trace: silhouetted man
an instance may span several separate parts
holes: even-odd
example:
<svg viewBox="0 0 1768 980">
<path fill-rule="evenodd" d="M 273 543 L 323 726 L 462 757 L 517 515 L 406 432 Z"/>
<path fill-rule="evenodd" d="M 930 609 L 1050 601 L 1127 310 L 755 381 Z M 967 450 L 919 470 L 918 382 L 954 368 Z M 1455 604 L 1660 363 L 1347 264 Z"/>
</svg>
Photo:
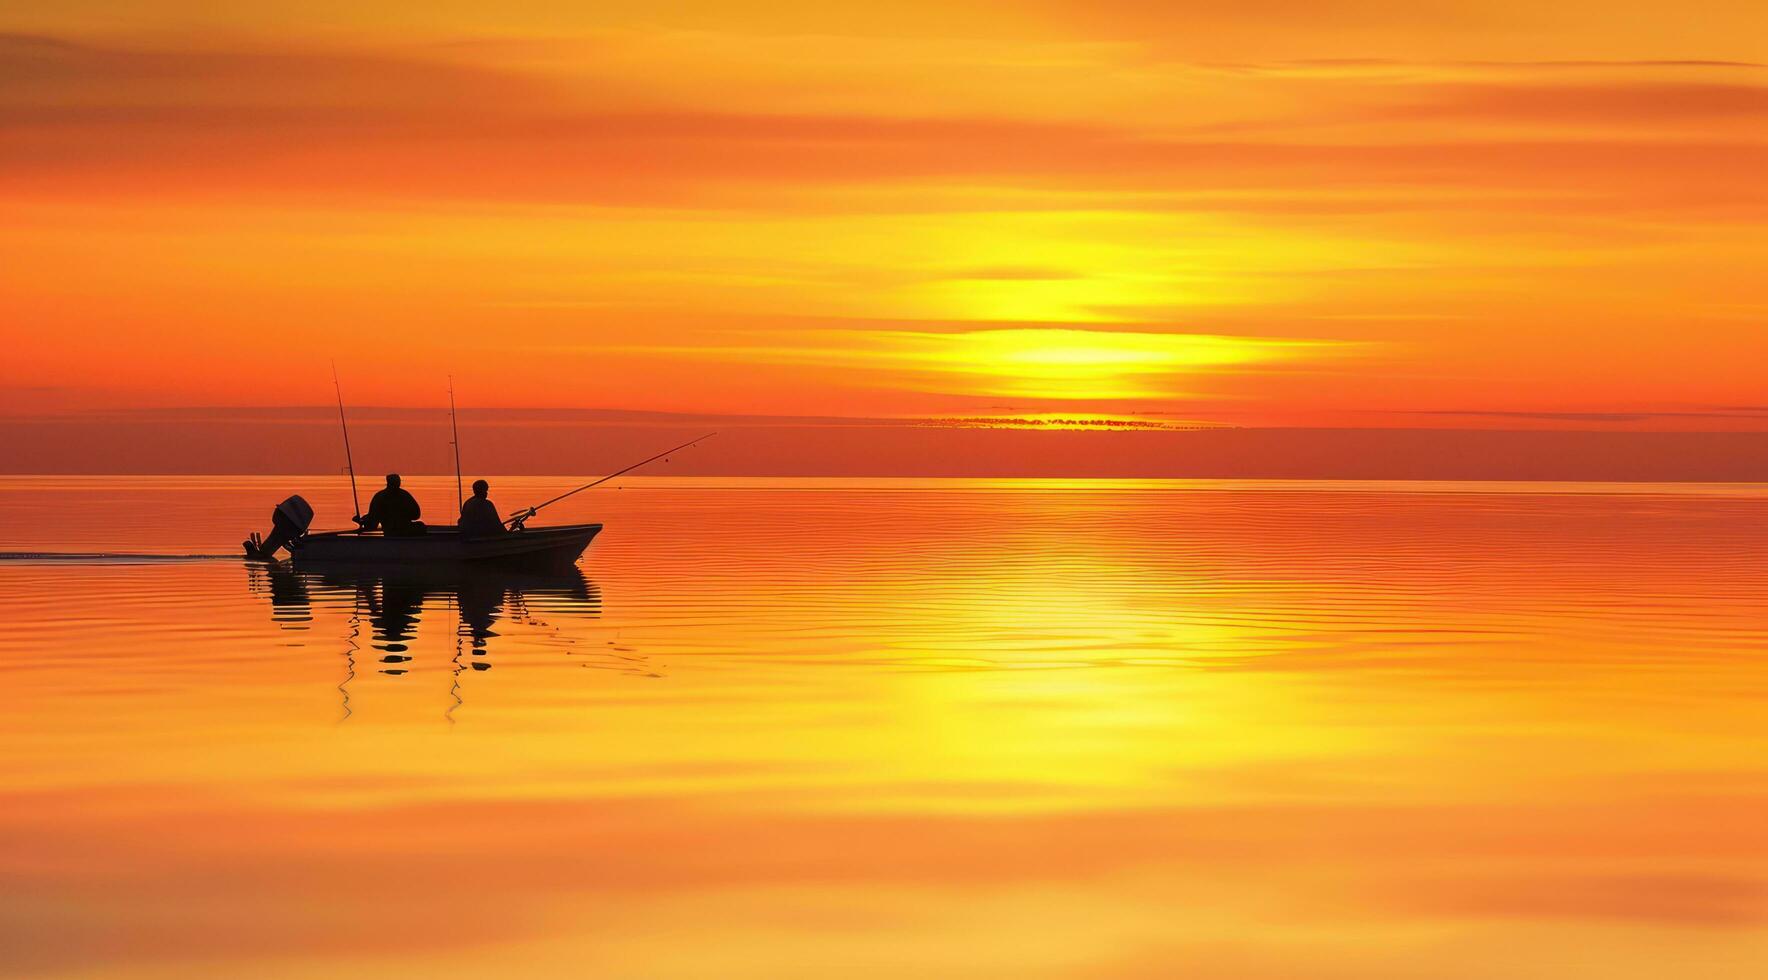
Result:
<svg viewBox="0 0 1768 980">
<path fill-rule="evenodd" d="M 464 536 L 489 535 L 503 533 L 505 529 L 495 505 L 488 499 L 488 482 L 480 478 L 472 484 L 473 495 L 461 505 L 459 531 Z"/>
<path fill-rule="evenodd" d="M 373 496 L 368 513 L 356 519 L 363 531 L 370 531 L 380 528 L 388 536 L 413 536 L 425 533 L 424 525 L 417 521 L 422 512 L 415 498 L 401 487 L 401 477 L 397 474 L 388 474 L 386 487 Z"/>
</svg>

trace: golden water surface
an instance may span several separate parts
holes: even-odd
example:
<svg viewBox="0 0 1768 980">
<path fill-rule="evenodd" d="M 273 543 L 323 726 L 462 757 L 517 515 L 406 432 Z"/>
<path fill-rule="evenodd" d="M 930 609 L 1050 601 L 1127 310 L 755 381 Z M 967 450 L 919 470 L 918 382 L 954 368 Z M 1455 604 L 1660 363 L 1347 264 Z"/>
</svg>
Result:
<svg viewBox="0 0 1768 980">
<path fill-rule="evenodd" d="M 333 478 L 0 478 L 0 969 L 13 976 L 516 976 L 677 977 L 1713 978 L 1768 972 L 1768 499 L 1763 487 L 1388 484 L 629 480 L 549 509 L 547 518 L 607 523 L 576 572 L 559 575 L 321 575 L 249 566 L 230 555 L 287 492 L 305 492 L 328 527 L 349 513 L 348 489 Z M 493 498 L 507 510 L 573 485 L 570 479 L 495 479 Z M 453 479 L 410 480 L 433 515 L 452 508 Z"/>
</svg>

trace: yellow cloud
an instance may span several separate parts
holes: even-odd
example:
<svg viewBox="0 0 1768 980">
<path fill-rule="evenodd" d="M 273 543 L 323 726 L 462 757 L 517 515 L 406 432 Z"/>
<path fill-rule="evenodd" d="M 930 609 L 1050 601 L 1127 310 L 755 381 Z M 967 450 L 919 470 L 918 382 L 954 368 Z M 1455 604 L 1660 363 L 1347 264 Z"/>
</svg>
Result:
<svg viewBox="0 0 1768 980">
<path fill-rule="evenodd" d="M 884 339 L 906 362 L 957 382 L 968 393 L 1058 399 L 1108 399 L 1177 396 L 1184 379 L 1197 373 L 1295 358 L 1323 346 L 1317 342 L 1200 334 L 1101 331 L 1063 328 L 1006 328 L 947 334 L 912 334 Z"/>
<path fill-rule="evenodd" d="M 1072 328 L 999 328 L 946 333 L 925 331 L 801 331 L 751 346 L 625 348 L 629 351 L 712 358 L 724 362 L 779 363 L 830 367 L 895 388 L 964 395 L 1087 400 L 1186 397 L 1185 383 L 1200 374 L 1297 360 L 1347 346 L 1341 342 L 1200 334 L 1093 330 Z"/>
</svg>

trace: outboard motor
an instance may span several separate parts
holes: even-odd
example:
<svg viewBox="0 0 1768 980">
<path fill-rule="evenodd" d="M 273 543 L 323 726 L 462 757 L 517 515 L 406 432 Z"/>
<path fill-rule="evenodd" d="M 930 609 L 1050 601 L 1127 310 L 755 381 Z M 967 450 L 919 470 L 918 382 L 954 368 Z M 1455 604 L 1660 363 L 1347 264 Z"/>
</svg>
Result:
<svg viewBox="0 0 1768 980">
<path fill-rule="evenodd" d="M 247 559 L 271 560 L 277 551 L 303 536 L 312 523 L 314 512 L 311 506 L 300 495 L 294 495 L 278 504 L 272 514 L 273 529 L 268 536 L 261 536 L 255 532 L 244 544 Z"/>
</svg>

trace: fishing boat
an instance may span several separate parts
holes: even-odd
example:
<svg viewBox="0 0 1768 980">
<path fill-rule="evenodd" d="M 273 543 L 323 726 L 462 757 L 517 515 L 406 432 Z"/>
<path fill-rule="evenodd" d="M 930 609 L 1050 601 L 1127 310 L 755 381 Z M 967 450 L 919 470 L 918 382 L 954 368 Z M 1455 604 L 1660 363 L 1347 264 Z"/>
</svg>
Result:
<svg viewBox="0 0 1768 980">
<path fill-rule="evenodd" d="M 462 534 L 458 526 L 417 526 L 418 533 L 387 534 L 382 531 L 361 529 L 308 533 L 315 514 L 310 504 L 297 494 L 286 499 L 272 511 L 272 530 L 267 536 L 253 532 L 243 545 L 246 559 L 271 562 L 285 548 L 294 564 L 305 566 L 497 567 L 531 569 L 561 569 L 574 565 L 604 525 L 596 523 L 527 527 L 527 523 L 546 507 L 697 444 L 717 434 L 711 432 L 517 512 L 487 533 Z M 338 389 L 338 409 L 353 504 L 360 516 L 361 509 L 343 399 L 334 364 L 334 384 Z M 450 378 L 449 401 L 456 469 L 457 497 L 464 500 L 452 382 Z"/>
<path fill-rule="evenodd" d="M 243 543 L 247 559 L 271 561 L 283 549 L 296 565 L 456 566 L 465 565 L 531 569 L 557 569 L 572 566 L 604 526 L 598 523 L 527 527 L 525 522 L 536 508 L 525 509 L 509 521 L 509 529 L 487 533 L 463 534 L 457 526 L 425 526 L 419 534 L 388 535 L 381 531 L 344 530 L 307 533 L 313 517 L 312 507 L 298 495 L 286 499 L 272 511 L 272 531 L 267 535 L 253 534 Z"/>
</svg>

